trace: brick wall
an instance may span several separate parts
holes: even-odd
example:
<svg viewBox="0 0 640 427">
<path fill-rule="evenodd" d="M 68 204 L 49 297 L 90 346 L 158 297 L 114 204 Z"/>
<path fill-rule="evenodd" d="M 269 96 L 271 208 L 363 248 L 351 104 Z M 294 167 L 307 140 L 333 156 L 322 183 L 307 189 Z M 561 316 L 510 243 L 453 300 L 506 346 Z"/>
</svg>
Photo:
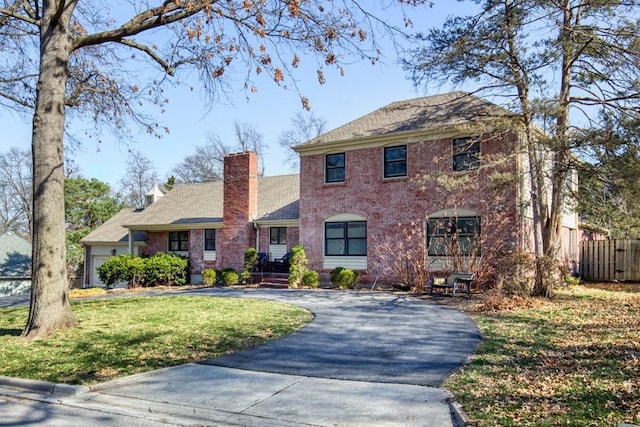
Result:
<svg viewBox="0 0 640 427">
<path fill-rule="evenodd" d="M 476 211 L 482 217 L 482 228 L 484 237 L 483 248 L 501 246 L 512 247 L 518 244 L 518 187 L 516 179 L 495 180 L 495 171 L 516 173 L 516 160 L 512 157 L 503 159 L 500 166 L 484 168 L 474 172 L 452 173 L 452 139 L 443 139 L 407 144 L 407 160 L 408 174 L 406 178 L 383 179 L 383 147 L 378 147 L 345 151 L 346 178 L 344 183 L 324 184 L 324 154 L 301 156 L 300 166 L 301 176 L 300 203 L 300 243 L 305 247 L 311 268 L 322 271 L 325 219 L 337 214 L 355 214 L 367 218 L 368 249 L 367 268 L 371 269 L 378 260 L 374 259 L 372 246 L 384 239 L 398 234 L 398 226 L 422 228 L 427 215 L 443 209 L 467 209 Z M 482 135 L 481 151 L 483 156 L 494 156 L 500 153 L 513 151 L 517 138 L 512 134 L 498 136 Z M 460 183 L 452 190 L 445 185 L 447 176 L 459 179 L 462 175 L 468 177 L 467 182 Z M 373 280 L 365 274 L 364 279 Z"/>
<path fill-rule="evenodd" d="M 223 221 L 224 227 L 220 230 L 218 247 L 225 249 L 218 254 L 219 264 L 222 268 L 232 267 L 238 271 L 242 269 L 244 261 L 244 254 L 247 248 L 255 246 L 255 231 L 250 221 L 257 210 L 257 193 L 258 163 L 256 154 L 252 152 L 245 152 L 224 157 L 224 198 Z"/>
<path fill-rule="evenodd" d="M 158 252 L 167 252 L 168 248 L 168 232 L 148 232 L 148 238 L 146 247 L 141 250 L 142 254 L 151 256 Z"/>
</svg>

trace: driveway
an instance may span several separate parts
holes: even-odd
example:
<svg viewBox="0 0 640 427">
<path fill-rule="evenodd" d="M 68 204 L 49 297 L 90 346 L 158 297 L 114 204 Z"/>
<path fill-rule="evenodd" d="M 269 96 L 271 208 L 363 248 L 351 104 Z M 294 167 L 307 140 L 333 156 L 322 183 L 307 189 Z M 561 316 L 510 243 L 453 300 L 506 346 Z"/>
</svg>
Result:
<svg viewBox="0 0 640 427">
<path fill-rule="evenodd" d="M 286 302 L 307 308 L 315 315 L 314 320 L 299 332 L 250 350 L 209 360 L 201 363 L 249 370 L 324 378 L 387 383 L 410 384 L 438 387 L 456 370 L 463 365 L 481 340 L 481 336 L 474 322 L 466 315 L 449 307 L 419 300 L 403 294 L 375 292 L 347 292 L 327 290 L 299 291 L 295 290 L 224 289 L 214 292 L 219 295 L 264 298 Z M 202 293 L 211 293 L 204 289 Z"/>
<path fill-rule="evenodd" d="M 215 359 L 158 370 L 88 387 L 73 387 L 26 381 L 22 383 L 0 378 L 0 394 L 7 396 L 6 415 L 15 414 L 15 421 L 36 410 L 50 412 L 47 405 L 56 404 L 56 414 L 44 425 L 64 425 L 67 419 L 91 420 L 94 425 L 130 425 L 150 421 L 173 425 L 318 426 L 455 426 L 456 412 L 451 413 L 450 394 L 439 387 L 448 376 L 463 365 L 482 339 L 475 325 L 466 315 L 448 307 L 394 293 L 319 290 L 202 289 L 169 293 L 270 299 L 291 303 L 308 309 L 316 316 L 312 322 L 296 333 L 253 349 Z M 19 304 L 29 300 L 16 298 L 11 301 L 0 301 L 0 306 Z"/>
</svg>

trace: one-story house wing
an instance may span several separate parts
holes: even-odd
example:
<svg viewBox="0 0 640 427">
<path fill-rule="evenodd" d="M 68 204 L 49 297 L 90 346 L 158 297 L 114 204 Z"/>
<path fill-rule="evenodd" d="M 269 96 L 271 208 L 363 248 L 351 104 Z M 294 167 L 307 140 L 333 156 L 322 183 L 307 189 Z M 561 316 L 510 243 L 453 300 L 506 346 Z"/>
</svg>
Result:
<svg viewBox="0 0 640 427">
<path fill-rule="evenodd" d="M 230 267 L 241 271 L 246 249 L 252 247 L 274 259 L 282 256 L 294 245 L 298 243 L 299 209 L 299 175 L 289 175 L 269 177 L 258 177 L 257 170 L 258 164 L 257 157 L 252 151 L 228 156 L 225 160 L 224 181 L 178 185 L 142 210 L 125 213 L 100 227 L 82 240 L 86 247 L 87 259 L 93 259 L 86 275 L 85 286 L 101 286 L 96 271 L 105 255 L 117 253 L 121 250 L 140 255 L 151 255 L 161 251 L 188 256 L 190 263 L 190 282 L 195 283 L 202 281 L 202 271 L 207 268 L 220 269 Z M 96 258 L 95 246 L 107 232 L 106 228 L 118 231 L 117 240 L 121 245 L 117 248 L 101 243 L 103 249 Z"/>
</svg>

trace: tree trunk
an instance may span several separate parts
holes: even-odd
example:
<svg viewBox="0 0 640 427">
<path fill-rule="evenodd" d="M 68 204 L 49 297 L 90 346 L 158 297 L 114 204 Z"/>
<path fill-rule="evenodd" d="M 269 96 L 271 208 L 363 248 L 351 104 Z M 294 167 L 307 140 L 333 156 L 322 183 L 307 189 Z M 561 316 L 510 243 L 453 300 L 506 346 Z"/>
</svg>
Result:
<svg viewBox="0 0 640 427">
<path fill-rule="evenodd" d="M 29 316 L 23 335 L 31 339 L 50 335 L 59 329 L 77 326 L 77 322 L 69 304 L 66 261 L 64 203 L 63 137 L 65 114 L 65 90 L 68 77 L 68 63 L 71 50 L 71 41 L 68 29 L 73 7 L 59 5 L 57 11 L 52 4 L 46 2 L 41 26 L 40 71 L 32 134 L 33 178 L 33 233 L 31 302 Z"/>
</svg>

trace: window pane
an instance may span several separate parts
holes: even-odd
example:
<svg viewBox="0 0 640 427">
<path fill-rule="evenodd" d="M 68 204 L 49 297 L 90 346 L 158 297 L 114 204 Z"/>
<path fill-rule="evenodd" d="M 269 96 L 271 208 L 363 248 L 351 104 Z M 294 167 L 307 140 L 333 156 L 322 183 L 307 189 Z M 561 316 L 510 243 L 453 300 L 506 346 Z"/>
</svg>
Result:
<svg viewBox="0 0 640 427">
<path fill-rule="evenodd" d="M 345 253 L 345 244 L 343 239 L 336 239 L 334 240 L 327 240 L 326 243 L 326 254 L 329 255 L 344 255 Z"/>
<path fill-rule="evenodd" d="M 345 160 L 344 153 L 338 153 L 340 154 L 335 154 L 327 155 L 326 158 L 326 164 L 328 168 L 343 167 L 344 167 L 345 163 Z"/>
<path fill-rule="evenodd" d="M 343 168 L 340 168 L 336 169 L 328 169 L 327 172 L 327 182 L 341 182 L 345 180 L 345 173 Z"/>
<path fill-rule="evenodd" d="M 339 238 L 344 238 L 344 223 L 327 223 L 326 226 L 326 238 L 328 239 Z"/>
<path fill-rule="evenodd" d="M 279 239 L 278 232 L 278 228 L 270 228 L 270 244 L 278 244 L 278 237 Z"/>
<path fill-rule="evenodd" d="M 385 177 L 403 176 L 407 176 L 407 169 L 406 162 L 401 162 L 397 163 L 387 163 L 385 166 Z"/>
<path fill-rule="evenodd" d="M 349 239 L 349 246 L 348 255 L 357 256 L 361 255 L 363 256 L 367 254 L 367 243 L 366 239 Z"/>
<path fill-rule="evenodd" d="M 204 250 L 208 251 L 212 251 L 215 250 L 215 229 L 205 229 L 205 235 Z"/>
<path fill-rule="evenodd" d="M 463 171 L 477 168 L 479 165 L 479 161 L 480 145 L 478 139 L 468 137 L 466 138 L 457 138 L 453 139 L 453 167 L 454 171 Z"/>
<path fill-rule="evenodd" d="M 348 225 L 348 237 L 351 238 L 361 238 L 366 237 L 366 223 L 364 222 L 349 222 Z"/>
<path fill-rule="evenodd" d="M 401 146 L 397 147 L 391 147 L 385 148 L 385 160 L 387 161 L 391 161 L 406 160 L 406 146 Z"/>
</svg>

